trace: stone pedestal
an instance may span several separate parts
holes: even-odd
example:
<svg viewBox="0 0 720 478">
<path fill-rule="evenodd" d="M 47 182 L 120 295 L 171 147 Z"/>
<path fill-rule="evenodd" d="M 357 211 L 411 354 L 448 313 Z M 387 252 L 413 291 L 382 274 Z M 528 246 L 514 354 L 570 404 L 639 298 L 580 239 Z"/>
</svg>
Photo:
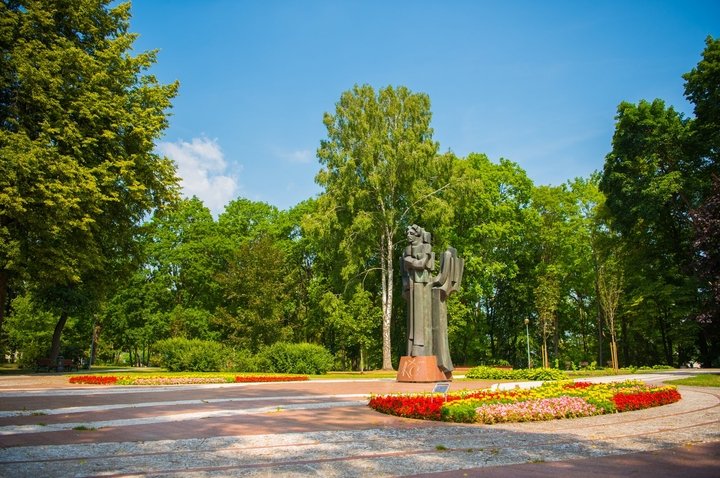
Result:
<svg viewBox="0 0 720 478">
<path fill-rule="evenodd" d="M 436 357 L 434 356 L 405 356 L 401 357 L 398 369 L 397 382 L 440 382 L 452 380 L 452 372 L 444 372 L 438 367 Z"/>
</svg>

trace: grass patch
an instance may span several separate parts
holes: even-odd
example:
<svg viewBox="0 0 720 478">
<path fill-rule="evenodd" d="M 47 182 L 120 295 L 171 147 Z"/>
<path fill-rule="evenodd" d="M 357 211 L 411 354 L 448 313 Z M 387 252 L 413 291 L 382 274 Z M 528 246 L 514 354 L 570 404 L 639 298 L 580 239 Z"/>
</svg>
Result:
<svg viewBox="0 0 720 478">
<path fill-rule="evenodd" d="M 26 370 L 19 368 L 18 363 L 10 364 L 4 363 L 0 365 L 0 376 L 5 375 L 15 375 L 27 373 L 33 371 L 28 369 Z"/>
<path fill-rule="evenodd" d="M 666 382 L 675 385 L 697 386 L 706 387 L 720 387 L 720 374 L 699 374 L 695 376 L 686 378 L 668 381 Z"/>
<path fill-rule="evenodd" d="M 73 428 L 73 430 L 78 431 L 95 431 L 98 429 L 94 427 L 88 427 L 84 425 L 80 425 L 82 426 L 77 426 Z"/>
</svg>

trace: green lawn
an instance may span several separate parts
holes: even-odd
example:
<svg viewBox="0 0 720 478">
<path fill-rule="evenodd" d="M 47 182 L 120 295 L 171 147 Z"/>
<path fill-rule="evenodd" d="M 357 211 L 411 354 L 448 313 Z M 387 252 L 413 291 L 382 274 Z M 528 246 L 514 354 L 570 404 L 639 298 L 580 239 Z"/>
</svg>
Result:
<svg viewBox="0 0 720 478">
<path fill-rule="evenodd" d="M 668 381 L 665 383 L 676 385 L 698 386 L 707 387 L 720 387 L 720 374 L 713 374 L 708 373 L 704 374 L 699 374 L 695 376 L 687 378 Z"/>
</svg>

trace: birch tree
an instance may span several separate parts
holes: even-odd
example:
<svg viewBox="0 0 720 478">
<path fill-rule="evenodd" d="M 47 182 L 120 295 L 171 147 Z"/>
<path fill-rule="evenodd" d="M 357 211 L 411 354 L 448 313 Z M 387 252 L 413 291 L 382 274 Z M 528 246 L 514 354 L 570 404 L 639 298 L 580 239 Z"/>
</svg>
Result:
<svg viewBox="0 0 720 478">
<path fill-rule="evenodd" d="M 358 86 L 342 94 L 334 113 L 326 113 L 323 118 L 328 133 L 317 152 L 322 168 L 315 179 L 325 190 L 318 202 L 318 211 L 313 220 L 316 229 L 332 239 L 328 242 L 336 245 L 342 263 L 338 265 L 342 281 L 346 284 L 354 280 L 366 281 L 379 273 L 382 316 L 382 369 L 392 369 L 391 352 L 391 325 L 393 304 L 395 265 L 399 256 L 399 242 L 404 239 L 403 229 L 408 222 L 422 222 L 425 214 L 437 205 L 442 173 L 437 167 L 437 143 L 432 140 L 430 101 L 427 95 L 412 92 L 404 87 L 387 87 L 376 92 L 370 85 Z"/>
</svg>

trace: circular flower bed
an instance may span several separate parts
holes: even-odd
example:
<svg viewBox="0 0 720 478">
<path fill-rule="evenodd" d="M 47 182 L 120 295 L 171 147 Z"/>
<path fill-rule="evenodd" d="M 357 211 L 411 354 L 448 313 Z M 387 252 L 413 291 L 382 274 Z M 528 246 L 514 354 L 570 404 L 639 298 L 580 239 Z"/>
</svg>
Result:
<svg viewBox="0 0 720 478">
<path fill-rule="evenodd" d="M 681 397 L 675 386 L 652 387 L 635 380 L 602 384 L 594 384 L 587 382 L 548 382 L 537 388 L 502 391 L 479 390 L 454 392 L 447 395 L 433 394 L 394 394 L 373 396 L 369 403 L 370 407 L 380 412 L 409 418 L 471 423 L 494 423 L 531 421 L 579 417 L 636 410 L 678 402 Z"/>
</svg>

